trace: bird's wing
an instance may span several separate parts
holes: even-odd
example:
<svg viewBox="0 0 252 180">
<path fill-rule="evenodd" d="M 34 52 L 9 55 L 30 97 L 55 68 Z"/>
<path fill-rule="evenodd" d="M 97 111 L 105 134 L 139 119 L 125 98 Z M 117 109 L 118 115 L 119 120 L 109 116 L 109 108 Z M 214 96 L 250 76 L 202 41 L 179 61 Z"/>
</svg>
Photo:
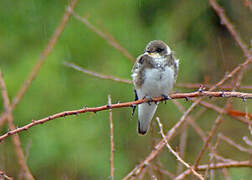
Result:
<svg viewBox="0 0 252 180">
<path fill-rule="evenodd" d="M 133 105 L 132 108 L 132 117 L 134 115 L 136 107 L 136 105 Z M 134 88 L 135 97 L 135 101 L 139 100 L 138 99 L 138 97 L 136 89 Z"/>
</svg>

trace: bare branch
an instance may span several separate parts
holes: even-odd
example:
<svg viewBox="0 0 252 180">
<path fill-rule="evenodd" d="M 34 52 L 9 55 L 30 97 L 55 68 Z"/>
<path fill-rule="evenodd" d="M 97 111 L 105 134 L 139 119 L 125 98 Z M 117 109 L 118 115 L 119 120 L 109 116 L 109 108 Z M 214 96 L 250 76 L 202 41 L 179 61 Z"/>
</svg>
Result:
<svg viewBox="0 0 252 180">
<path fill-rule="evenodd" d="M 204 180 L 204 178 L 198 173 L 187 163 L 175 152 L 169 144 L 167 140 L 165 134 L 164 136 L 162 125 L 158 117 L 156 119 L 160 128 L 160 132 L 162 136 L 162 137 L 164 140 L 166 145 L 169 150 L 177 159 L 179 161 L 185 166 L 192 171 L 195 176 L 202 180 Z"/>
<path fill-rule="evenodd" d="M 14 149 L 17 156 L 18 162 L 20 167 L 24 172 L 25 178 L 29 180 L 33 180 L 34 179 L 26 163 L 25 157 L 23 151 L 21 147 L 20 139 L 18 134 L 14 134 L 16 135 L 12 136 L 12 141 L 14 145 Z M 8 125 L 10 129 L 11 130 L 12 130 L 16 129 L 11 111 L 10 100 L 9 102 L 8 94 L 7 92 L 5 83 L 3 78 L 1 68 L 0 71 L 0 87 L 2 91 L 2 96 L 4 100 L 4 108 L 6 113 L 8 113 L 7 119 L 8 121 Z"/>
<path fill-rule="evenodd" d="M 109 109 L 109 113 L 110 127 L 110 136 L 111 146 L 110 161 L 110 167 L 111 169 L 110 174 L 111 180 L 115 179 L 114 178 L 114 150 L 115 152 L 114 147 L 114 143 L 113 130 L 114 132 L 113 127 L 113 122 L 112 109 Z M 108 99 L 108 107 L 112 106 L 111 105 L 111 97 L 109 94 Z"/>
<path fill-rule="evenodd" d="M 219 132 L 218 137 L 226 142 L 232 146 L 243 152 L 247 152 L 251 154 L 252 154 L 252 150 L 250 149 L 248 149 L 234 142 L 234 141 L 220 133 Z"/>
<path fill-rule="evenodd" d="M 216 119 L 212 128 L 209 134 L 209 135 L 204 143 L 203 147 L 200 152 L 197 158 L 196 159 L 194 166 L 196 170 L 197 168 L 197 167 L 204 153 L 208 147 L 209 144 L 217 129 L 219 125 L 222 121 L 222 114 L 220 114 Z"/>
<path fill-rule="evenodd" d="M 70 67 L 74 69 L 89 75 L 100 78 L 101 79 L 106 79 L 115 81 L 125 83 L 130 84 L 133 82 L 130 80 L 118 78 L 114 76 L 108 75 L 106 75 L 99 73 L 93 71 L 87 70 L 73 63 L 64 62 L 64 65 L 68 67 Z"/>
<path fill-rule="evenodd" d="M 123 47 L 118 43 L 114 37 L 107 33 L 105 33 L 100 30 L 90 23 L 87 19 L 87 18 L 82 17 L 78 15 L 74 12 L 73 11 L 73 16 L 78 20 L 82 22 L 84 24 L 90 29 L 98 35 L 107 41 L 109 45 L 110 45 L 116 49 L 125 56 L 125 57 L 133 62 L 135 61 L 135 58 Z"/>
<path fill-rule="evenodd" d="M 32 127 L 39 124 L 42 124 L 48 121 L 58 118 L 67 116 L 72 115 L 80 114 L 88 112 L 95 112 L 116 108 L 128 107 L 150 101 L 147 99 L 141 99 L 141 100 L 123 103 L 113 104 L 109 107 L 106 105 L 98 107 L 88 108 L 86 107 L 82 109 L 69 111 L 66 111 L 52 115 L 48 117 L 38 120 L 34 120 L 30 123 L 24 126 L 8 132 L 0 137 L 0 141 L 11 135 L 27 130 Z M 172 99 L 176 99 L 198 97 L 233 97 L 245 99 L 252 99 L 252 93 L 232 92 L 220 92 L 200 91 L 202 92 L 198 91 L 197 92 L 187 93 L 179 93 L 171 94 L 170 97 Z M 166 100 L 162 97 L 156 97 L 158 98 L 153 98 L 152 101 L 155 102 L 163 101 Z M 186 112 L 182 117 L 180 121 L 184 123 Z"/>
<path fill-rule="evenodd" d="M 224 10 L 217 2 L 216 4 L 216 0 L 209 0 L 209 3 L 215 11 L 220 18 L 221 24 L 224 24 L 230 33 L 231 35 L 235 40 L 238 45 L 239 45 L 243 52 L 246 57 L 249 58 L 251 55 L 250 51 L 249 51 L 247 46 L 243 41 L 237 32 L 236 32 L 234 27 L 226 15 Z"/>
<path fill-rule="evenodd" d="M 207 165 L 199 165 L 197 169 L 197 170 L 202 171 L 204 171 L 208 169 L 220 169 L 224 168 L 241 167 L 252 167 L 252 164 L 248 161 L 236 161 L 232 162 L 229 162 L 219 163 Z M 183 179 L 186 175 L 190 174 L 191 169 L 189 169 L 185 171 L 175 178 L 178 179 Z"/>
<path fill-rule="evenodd" d="M 212 84 L 208 84 L 192 83 L 176 83 L 176 87 L 191 89 L 198 89 L 202 86 L 206 88 L 207 89 L 211 88 L 214 85 Z M 219 86 L 220 89 L 227 90 L 232 90 L 233 88 L 233 86 L 229 85 L 223 85 Z M 252 88 L 252 86 L 250 85 L 242 85 L 244 86 L 240 86 L 239 89 L 242 90 L 251 90 Z"/>
</svg>

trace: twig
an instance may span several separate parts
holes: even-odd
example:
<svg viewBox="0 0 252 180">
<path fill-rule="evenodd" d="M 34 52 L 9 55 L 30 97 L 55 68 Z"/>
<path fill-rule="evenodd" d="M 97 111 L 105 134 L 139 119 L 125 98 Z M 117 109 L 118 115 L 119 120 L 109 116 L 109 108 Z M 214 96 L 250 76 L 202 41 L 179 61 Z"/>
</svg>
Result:
<svg viewBox="0 0 252 180">
<path fill-rule="evenodd" d="M 187 142 L 188 130 L 186 127 L 185 129 L 180 137 L 179 150 L 179 155 L 182 157 L 180 158 L 185 158 L 185 153 Z M 181 173 L 183 170 L 183 165 L 180 163 L 178 163 L 177 170 L 177 174 Z"/>
<path fill-rule="evenodd" d="M 87 19 L 87 18 L 82 17 L 77 14 L 74 12 L 73 11 L 73 15 L 77 20 L 81 21 L 84 24 L 90 29 L 98 35 L 107 41 L 109 45 L 110 45 L 116 49 L 125 56 L 125 57 L 133 62 L 135 61 L 135 58 L 124 48 L 116 41 L 114 37 L 113 37 L 107 33 L 105 33 L 100 30 L 90 23 Z"/>
<path fill-rule="evenodd" d="M 204 180 L 204 178 L 198 173 L 187 163 L 175 152 L 169 144 L 167 140 L 165 135 L 164 135 L 162 126 L 163 126 L 160 121 L 158 117 L 156 119 L 158 123 L 160 128 L 160 132 L 162 136 L 162 137 L 164 140 L 166 145 L 169 150 L 177 159 L 179 161 L 185 166 L 192 171 L 194 175 L 198 177 L 199 179 Z"/>
<path fill-rule="evenodd" d="M 229 115 L 235 119 L 240 121 L 241 122 L 245 124 L 252 124 L 252 123 L 245 119 L 245 118 L 237 116 L 235 116 L 226 109 L 227 110 L 220 108 L 220 107 L 205 101 L 201 101 L 200 104 L 209 109 L 211 109 L 219 113 L 222 113 L 224 110 L 226 114 Z M 197 100 L 192 100 L 195 101 Z"/>
<path fill-rule="evenodd" d="M 209 134 L 209 135 L 204 143 L 203 147 L 200 152 L 194 164 L 195 169 L 197 169 L 197 167 L 204 153 L 208 147 L 209 144 L 217 129 L 222 120 L 222 114 L 220 114 L 216 119 L 212 128 Z"/>
<path fill-rule="evenodd" d="M 45 48 L 37 61 L 37 62 L 30 73 L 22 86 L 13 100 L 11 106 L 11 111 L 13 110 L 23 97 L 27 90 L 30 86 L 32 82 L 35 78 L 39 72 L 39 71 L 47 57 L 50 54 L 54 47 L 58 39 L 62 33 L 71 15 L 71 12 L 68 10 L 66 10 L 61 20 L 61 22 L 55 31 L 53 35 Z M 78 0 L 72 0 L 68 8 L 73 9 L 74 9 Z M 3 125 L 4 121 L 6 118 L 6 114 L 2 114 L 1 118 L 0 119 L 0 127 Z"/>
<path fill-rule="evenodd" d="M 111 168 L 110 172 L 110 176 L 111 180 L 115 179 L 114 178 L 114 144 L 113 129 L 113 122 L 112 109 L 109 109 L 109 113 L 110 127 L 110 138 L 111 146 L 110 161 L 110 168 Z M 108 99 L 108 107 L 112 106 L 111 105 L 111 97 L 109 94 Z"/>
<path fill-rule="evenodd" d="M 231 116 L 238 117 L 245 117 L 248 116 L 246 117 L 252 120 L 252 114 L 248 113 L 235 110 L 231 109 L 226 109 L 227 113 L 231 115 Z"/>
<path fill-rule="evenodd" d="M 118 78 L 114 76 L 108 75 L 106 75 L 99 73 L 93 71 L 87 70 L 73 63 L 64 62 L 64 64 L 65 66 L 70 67 L 74 69 L 89 75 L 103 79 L 107 79 L 119 82 L 130 84 L 133 82 L 130 80 Z"/>
<path fill-rule="evenodd" d="M 223 24 L 224 24 L 228 30 L 235 40 L 238 45 L 239 45 L 243 52 L 246 57 L 249 58 L 251 56 L 250 52 L 247 47 L 247 46 L 243 41 L 236 31 L 234 27 L 228 18 L 225 14 L 225 12 L 223 8 L 217 3 L 216 4 L 216 0 L 209 0 L 209 3 L 215 11 L 219 17 L 222 25 Z"/>
<path fill-rule="evenodd" d="M 150 101 L 147 99 L 143 99 L 139 100 L 125 103 L 112 104 L 110 108 L 106 105 L 98 107 L 87 108 L 87 107 L 78 110 L 66 111 L 52 115 L 48 117 L 38 120 L 34 120 L 30 123 L 24 126 L 8 132 L 1 136 L 0 137 L 0 141 L 11 135 L 27 130 L 32 127 L 39 124 L 42 124 L 48 121 L 58 118 L 67 116 L 72 115 L 80 114 L 88 112 L 95 112 L 116 108 L 128 107 Z M 208 97 L 233 97 L 245 99 L 249 99 L 252 98 L 252 93 L 232 92 L 214 92 L 204 91 L 200 92 L 196 91 L 198 92 L 186 93 L 179 93 L 171 94 L 169 97 L 172 99 L 182 99 L 190 97 L 199 97 L 203 96 Z M 157 102 L 165 100 L 164 97 L 158 97 L 152 99 L 153 102 Z M 184 122 L 185 118 L 188 115 L 185 113 L 179 122 Z M 192 110 L 190 109 L 190 107 L 188 111 Z M 193 107 L 192 105 L 191 108 Z M 178 128 L 177 126 L 176 129 Z"/>
<path fill-rule="evenodd" d="M 238 144 L 234 142 L 234 141 L 220 133 L 219 132 L 218 137 L 223 140 L 229 144 L 233 146 L 239 150 L 243 152 L 247 152 L 251 154 L 252 154 L 252 150 L 246 148 L 241 146 L 241 145 Z"/>
<path fill-rule="evenodd" d="M 209 169 L 220 169 L 224 168 L 241 167 L 252 167 L 252 164 L 248 161 L 235 161 L 233 162 L 229 162 L 219 163 L 207 165 L 199 165 L 197 169 L 199 171 L 203 171 Z M 185 171 L 175 178 L 176 179 L 183 179 L 186 175 L 190 174 L 191 170 L 189 169 Z"/>
<path fill-rule="evenodd" d="M 163 169 L 154 165 L 152 165 L 152 167 L 154 170 L 158 170 L 159 171 L 163 174 L 167 176 L 171 179 L 174 179 L 175 177 L 175 175 L 166 170 Z"/>
<path fill-rule="evenodd" d="M 231 180 L 231 179 L 228 172 L 226 168 L 224 168 L 223 167 L 222 172 L 225 178 L 225 180 Z"/>
<path fill-rule="evenodd" d="M 177 87 L 191 89 L 198 89 L 202 86 L 208 89 L 212 87 L 214 85 L 212 84 L 208 84 L 192 83 L 176 83 L 175 87 L 176 86 Z M 218 89 L 229 90 L 230 90 L 234 87 L 230 85 L 222 85 L 218 87 L 220 88 Z M 240 86 L 239 89 L 242 90 L 251 90 L 252 88 L 252 86 L 250 85 L 242 85 L 244 86 Z"/>
<path fill-rule="evenodd" d="M 19 165 L 20 167 L 24 172 L 25 178 L 29 180 L 33 180 L 34 179 L 26 163 L 25 157 L 23 151 L 21 147 L 20 139 L 18 134 L 14 134 L 16 135 L 12 136 L 12 141 L 14 145 L 15 152 L 17 156 Z M 16 129 L 16 128 L 13 122 L 13 116 L 12 116 L 10 103 L 7 92 L 5 83 L 3 78 L 1 68 L 0 71 L 0 87 L 2 91 L 2 95 L 4 102 L 4 107 L 5 111 L 8 115 L 7 117 L 9 129 L 12 130 Z"/>
</svg>

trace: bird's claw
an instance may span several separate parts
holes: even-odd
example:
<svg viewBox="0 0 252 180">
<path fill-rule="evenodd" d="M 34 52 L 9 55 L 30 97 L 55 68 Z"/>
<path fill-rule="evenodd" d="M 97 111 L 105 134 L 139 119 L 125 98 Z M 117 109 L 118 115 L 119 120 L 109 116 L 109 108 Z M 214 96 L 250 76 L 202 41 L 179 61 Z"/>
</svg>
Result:
<svg viewBox="0 0 252 180">
<path fill-rule="evenodd" d="M 171 100 L 172 98 L 164 94 L 161 95 L 164 99 L 166 105 L 166 101 L 168 100 Z"/>
<path fill-rule="evenodd" d="M 144 98 L 148 100 L 147 102 L 150 106 L 151 104 L 151 103 L 153 100 L 151 97 L 146 95 Z"/>
</svg>

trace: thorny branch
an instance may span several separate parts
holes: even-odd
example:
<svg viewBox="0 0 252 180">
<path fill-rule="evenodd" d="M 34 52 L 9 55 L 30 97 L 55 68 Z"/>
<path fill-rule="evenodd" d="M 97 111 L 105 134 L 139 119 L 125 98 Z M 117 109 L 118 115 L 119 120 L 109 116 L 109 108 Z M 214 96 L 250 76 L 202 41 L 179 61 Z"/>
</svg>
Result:
<svg viewBox="0 0 252 180">
<path fill-rule="evenodd" d="M 24 126 L 8 132 L 0 137 L 0 141 L 11 135 L 18 133 L 21 131 L 27 130 L 32 127 L 39 124 L 43 124 L 45 122 L 58 118 L 67 116 L 72 115 L 80 114 L 88 112 L 95 112 L 116 108 L 128 107 L 150 101 L 147 99 L 141 99 L 141 100 L 123 103 L 113 104 L 111 106 L 105 105 L 103 106 L 90 108 L 86 107 L 82 109 L 70 111 L 66 111 L 52 115 L 48 117 L 38 120 L 34 120 L 30 123 Z M 186 99 L 194 97 L 234 97 L 244 99 L 252 99 L 252 93 L 232 92 L 220 92 L 200 91 L 196 91 L 198 92 L 186 93 L 181 93 L 171 94 L 169 97 L 172 99 Z M 155 102 L 163 101 L 166 100 L 162 97 L 156 97 L 158 98 L 153 98 L 152 101 Z"/>
</svg>

